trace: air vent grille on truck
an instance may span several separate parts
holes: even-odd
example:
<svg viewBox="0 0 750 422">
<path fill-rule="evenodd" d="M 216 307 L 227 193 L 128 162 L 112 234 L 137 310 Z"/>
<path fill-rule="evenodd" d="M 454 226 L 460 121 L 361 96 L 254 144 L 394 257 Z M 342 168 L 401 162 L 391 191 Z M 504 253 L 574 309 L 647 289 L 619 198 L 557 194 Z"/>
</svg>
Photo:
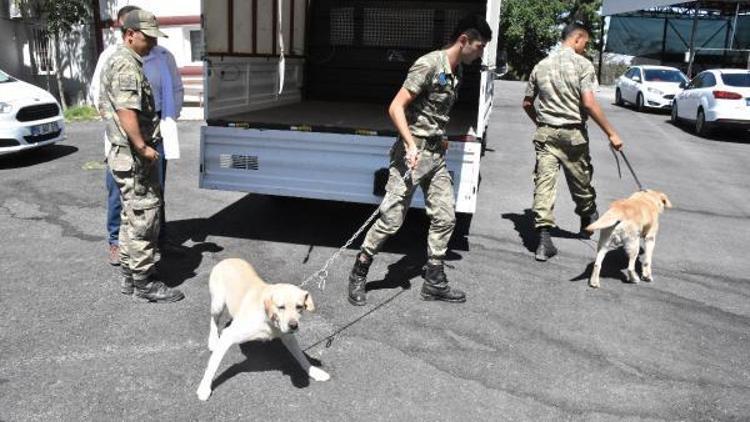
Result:
<svg viewBox="0 0 750 422">
<path fill-rule="evenodd" d="M 233 154 L 220 154 L 219 161 L 220 159 L 220 168 L 229 168 L 245 170 L 259 170 L 258 157 L 256 156 L 243 155 Z"/>
</svg>

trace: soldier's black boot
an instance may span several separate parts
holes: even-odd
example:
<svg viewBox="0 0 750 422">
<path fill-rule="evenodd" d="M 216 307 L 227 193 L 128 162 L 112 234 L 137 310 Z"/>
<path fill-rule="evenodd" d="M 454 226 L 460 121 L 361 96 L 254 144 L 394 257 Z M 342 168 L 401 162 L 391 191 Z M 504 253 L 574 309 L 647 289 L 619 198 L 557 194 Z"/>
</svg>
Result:
<svg viewBox="0 0 750 422">
<path fill-rule="evenodd" d="M 366 278 L 373 258 L 365 253 L 361 251 L 357 256 L 353 267 L 349 276 L 348 293 L 348 301 L 353 305 L 358 306 L 362 306 L 366 304 L 366 289 L 365 291 Z"/>
<path fill-rule="evenodd" d="M 443 264 L 435 264 L 427 263 L 423 268 L 423 276 L 424 282 L 420 294 L 422 299 L 428 301 L 442 301 L 454 303 L 462 303 L 466 301 L 466 297 L 464 292 L 460 290 L 451 288 L 448 284 L 447 276 L 445 274 Z"/>
<path fill-rule="evenodd" d="M 163 303 L 176 302 L 185 298 L 184 294 L 178 289 L 168 287 L 161 282 L 156 280 L 152 277 L 142 280 L 134 280 L 134 291 L 133 295 L 136 300 L 144 302 Z"/>
<path fill-rule="evenodd" d="M 592 213 L 580 217 L 580 228 L 579 232 L 581 236 L 585 238 L 589 238 L 591 234 L 584 229 L 594 222 L 599 219 L 599 212 L 595 209 Z"/>
<path fill-rule="evenodd" d="M 125 266 L 121 266 L 121 272 L 120 291 L 122 294 L 130 296 L 133 295 L 134 289 L 134 283 L 132 275 L 129 269 L 126 269 Z"/>
<path fill-rule="evenodd" d="M 535 256 L 536 261 L 545 261 L 550 258 L 556 255 L 558 251 L 554 244 L 553 244 L 549 230 L 547 227 L 539 228 L 539 244 L 536 251 Z"/>
</svg>

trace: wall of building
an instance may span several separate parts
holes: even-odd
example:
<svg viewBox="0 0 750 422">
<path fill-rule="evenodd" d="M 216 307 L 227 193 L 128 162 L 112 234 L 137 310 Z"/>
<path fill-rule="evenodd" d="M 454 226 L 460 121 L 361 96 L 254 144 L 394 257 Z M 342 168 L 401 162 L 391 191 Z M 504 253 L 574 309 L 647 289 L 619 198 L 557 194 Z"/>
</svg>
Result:
<svg viewBox="0 0 750 422">
<path fill-rule="evenodd" d="M 202 63 L 201 59 L 202 37 L 200 33 L 200 0 L 149 1 L 143 0 L 98 0 L 99 9 L 91 24 L 75 28 L 61 43 L 61 54 L 64 91 L 69 104 L 88 102 L 87 94 L 98 56 L 102 49 L 117 42 L 121 37 L 119 29 L 113 26 L 117 12 L 122 6 L 135 5 L 155 14 L 168 38 L 159 40 L 160 44 L 172 52 L 181 71 L 186 89 L 186 105 L 202 105 Z M 53 75 L 51 79 L 42 71 L 32 68 L 31 55 L 34 48 L 29 40 L 34 37 L 33 28 L 41 28 L 36 21 L 23 22 L 19 19 L 12 19 L 9 12 L 11 0 L 0 0 L 0 68 L 12 75 L 50 91 L 57 96 L 57 85 Z"/>
<path fill-rule="evenodd" d="M 120 28 L 114 26 L 118 10 L 127 5 L 134 5 L 151 12 L 156 16 L 162 30 L 169 38 L 159 38 L 158 43 L 168 49 L 175 57 L 177 65 L 180 69 L 186 89 L 186 105 L 202 105 L 202 64 L 201 57 L 202 40 L 200 22 L 200 0 L 162 1 L 132 0 L 100 0 L 101 35 L 103 40 L 103 47 L 117 43 L 121 36 Z"/>
<path fill-rule="evenodd" d="M 0 68 L 12 75 L 20 79 L 48 90 L 58 98 L 57 83 L 53 73 L 50 78 L 40 67 L 39 53 L 33 42 L 36 30 L 44 29 L 40 24 L 38 19 L 32 16 L 27 22 L 11 15 L 10 0 L 0 0 Z M 96 54 L 95 50 L 92 26 L 86 25 L 77 27 L 63 38 L 60 43 L 60 56 L 63 81 L 63 87 L 68 104 L 75 104 L 85 101 L 86 93 L 94 67 Z M 35 53 L 37 68 L 32 67 L 31 56 Z"/>
</svg>

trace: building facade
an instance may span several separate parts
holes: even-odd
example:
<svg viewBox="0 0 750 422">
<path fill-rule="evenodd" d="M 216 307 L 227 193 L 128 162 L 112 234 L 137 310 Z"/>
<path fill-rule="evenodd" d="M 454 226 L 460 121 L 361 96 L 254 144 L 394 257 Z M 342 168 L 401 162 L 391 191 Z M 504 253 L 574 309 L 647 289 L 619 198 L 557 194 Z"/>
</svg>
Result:
<svg viewBox="0 0 750 422">
<path fill-rule="evenodd" d="M 100 52 L 108 46 L 116 43 L 120 37 L 120 28 L 116 26 L 117 11 L 128 4 L 140 7 L 153 13 L 159 22 L 160 28 L 168 37 L 164 39 L 160 38 L 158 42 L 174 54 L 185 88 L 185 106 L 202 106 L 202 71 L 203 37 L 201 30 L 201 4 L 199 0 L 161 1 L 133 0 L 98 0 L 99 15 L 96 23 L 98 30 L 97 50 Z"/>
</svg>

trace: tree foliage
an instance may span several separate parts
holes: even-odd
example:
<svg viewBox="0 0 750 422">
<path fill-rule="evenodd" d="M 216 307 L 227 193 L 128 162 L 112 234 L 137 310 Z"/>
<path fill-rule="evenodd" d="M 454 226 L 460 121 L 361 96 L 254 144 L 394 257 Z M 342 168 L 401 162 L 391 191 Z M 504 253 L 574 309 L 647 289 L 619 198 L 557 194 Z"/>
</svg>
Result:
<svg viewBox="0 0 750 422">
<path fill-rule="evenodd" d="M 527 79 L 535 64 L 542 60 L 559 41 L 562 27 L 573 20 L 581 20 L 592 29 L 592 40 L 589 53 L 592 54 L 599 49 L 598 42 L 601 29 L 601 19 L 598 13 L 601 6 L 601 0 L 503 0 L 500 27 L 500 44 L 507 54 L 507 58 L 511 73 L 523 80 Z"/>
<path fill-rule="evenodd" d="M 47 31 L 49 39 L 54 46 L 52 50 L 56 77 L 61 104 L 65 110 L 67 106 L 63 91 L 61 61 L 60 55 L 62 43 L 76 26 L 86 24 L 91 16 L 91 2 L 87 0 L 13 0 L 16 6 L 21 10 L 24 20 L 30 21 L 32 16 L 39 20 L 33 23 L 40 23 Z"/>
<path fill-rule="evenodd" d="M 42 2 L 42 9 L 45 18 L 48 31 L 55 34 L 63 35 L 71 31 L 75 26 L 87 23 L 90 16 L 90 6 L 89 1 L 83 0 L 46 0 Z"/>
<path fill-rule="evenodd" d="M 91 15 L 91 2 L 88 0 L 11 0 L 22 13 L 25 20 L 29 20 L 31 16 L 39 17 L 46 29 L 52 33 L 63 34 L 69 32 L 77 25 L 81 25 L 87 23 Z"/>
</svg>

